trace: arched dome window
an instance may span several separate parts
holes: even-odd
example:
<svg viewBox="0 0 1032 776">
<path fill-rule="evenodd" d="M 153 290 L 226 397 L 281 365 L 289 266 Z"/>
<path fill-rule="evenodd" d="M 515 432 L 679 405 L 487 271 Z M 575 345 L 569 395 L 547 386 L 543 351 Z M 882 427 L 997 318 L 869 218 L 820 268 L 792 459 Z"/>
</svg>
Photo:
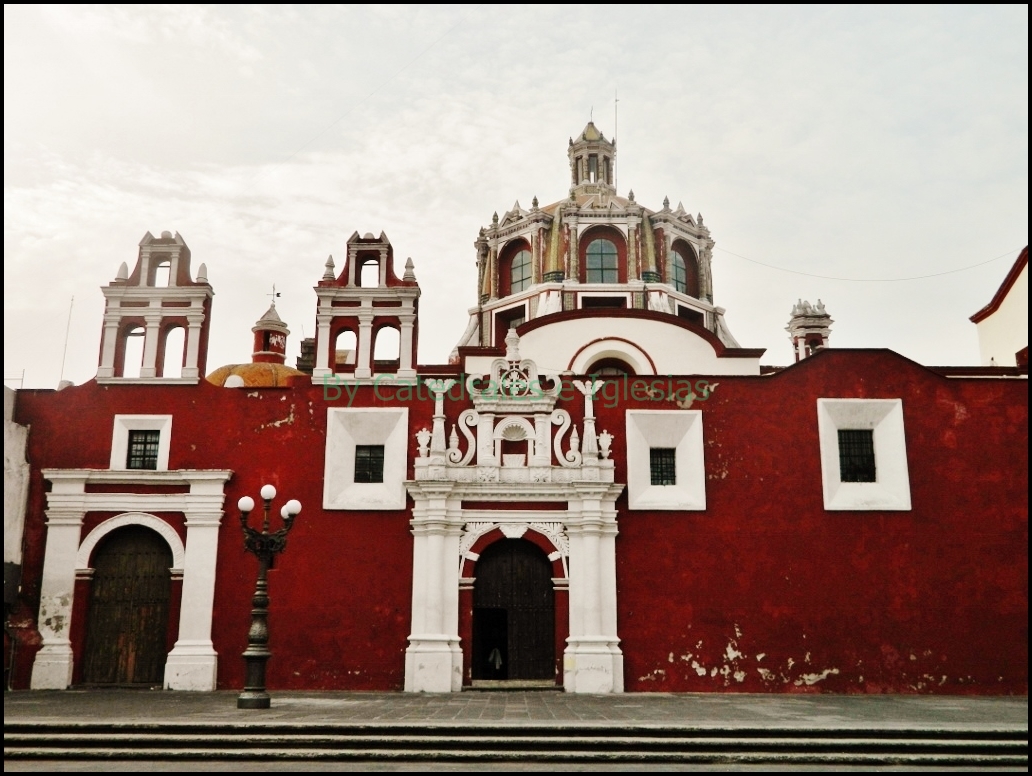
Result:
<svg viewBox="0 0 1032 776">
<path fill-rule="evenodd" d="M 532 257 L 529 250 L 522 249 L 512 257 L 510 268 L 510 284 L 509 293 L 517 293 L 525 290 L 530 287 L 532 279 Z"/>
<path fill-rule="evenodd" d="M 598 377 L 604 379 L 625 376 L 635 376 L 635 371 L 627 362 L 622 359 L 613 357 L 606 357 L 594 362 L 587 371 L 593 377 Z"/>
<path fill-rule="evenodd" d="M 698 264 L 695 253 L 691 246 L 682 241 L 678 241 L 672 248 L 673 258 L 672 265 L 672 284 L 678 292 L 697 298 L 699 297 L 699 281 Z"/>
<path fill-rule="evenodd" d="M 617 246 L 610 240 L 603 238 L 598 238 L 589 243 L 586 252 L 586 283 L 619 283 L 619 256 Z"/>
</svg>

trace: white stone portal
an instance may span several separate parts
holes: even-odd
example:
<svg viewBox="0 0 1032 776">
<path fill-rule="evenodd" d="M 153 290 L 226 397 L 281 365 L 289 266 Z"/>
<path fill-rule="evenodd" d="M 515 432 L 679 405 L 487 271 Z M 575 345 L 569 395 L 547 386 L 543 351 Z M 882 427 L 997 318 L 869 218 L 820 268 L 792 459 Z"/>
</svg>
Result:
<svg viewBox="0 0 1032 776">
<path fill-rule="evenodd" d="M 416 432 L 415 480 L 404 483 L 415 504 L 411 524 L 414 538 L 413 563 L 412 629 L 406 654 L 406 692 L 457 692 L 462 688 L 463 656 L 458 635 L 460 568 L 475 540 L 497 525 L 507 537 L 522 536 L 533 520 L 547 520 L 539 528 L 557 548 L 569 573 L 570 635 L 564 655 L 563 687 L 568 692 L 606 693 L 623 691 L 623 663 L 617 628 L 615 538 L 618 532 L 615 503 L 624 486 L 614 482 L 614 464 L 608 459 L 612 437 L 606 431 L 596 437 L 591 399 L 602 383 L 577 383 L 585 402 L 585 420 L 580 434 L 566 411 L 553 409 L 562 384 L 557 375 L 540 375 L 534 362 L 519 357 L 519 338 L 510 330 L 506 358 L 495 359 L 489 375 L 469 377 L 466 385 L 476 408 L 464 411 L 445 442 L 443 398 L 453 380 L 426 381 L 436 398 L 433 428 Z M 566 502 L 566 511 L 464 509 L 461 502 Z M 525 445 L 525 453 L 502 454 L 502 442 Z"/>
<path fill-rule="evenodd" d="M 169 544 L 173 557 L 172 576 L 182 574 L 183 586 L 178 639 L 166 662 L 164 685 L 166 689 L 212 691 L 216 688 L 217 656 L 211 638 L 218 528 L 223 514 L 224 486 L 233 472 L 226 470 L 46 470 L 42 474 L 53 486 L 47 497 L 47 532 L 38 623 L 43 644 L 34 661 L 30 685 L 31 689 L 65 689 L 71 684 L 74 660 L 70 639 L 76 573 L 88 573 L 91 552 L 105 535 L 126 525 L 139 524 L 155 530 Z M 117 485 L 186 485 L 187 493 L 151 493 L 117 492 L 87 492 L 86 484 Z M 180 512 L 186 516 L 187 537 L 185 548 L 172 526 L 149 512 Z M 85 514 L 98 511 L 123 512 L 98 526 L 79 542 Z"/>
</svg>

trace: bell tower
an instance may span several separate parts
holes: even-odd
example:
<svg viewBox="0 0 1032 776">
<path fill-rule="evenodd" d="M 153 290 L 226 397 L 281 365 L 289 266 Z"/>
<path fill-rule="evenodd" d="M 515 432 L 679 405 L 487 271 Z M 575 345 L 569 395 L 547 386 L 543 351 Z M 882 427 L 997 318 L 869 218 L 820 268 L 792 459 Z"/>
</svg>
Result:
<svg viewBox="0 0 1032 776">
<path fill-rule="evenodd" d="M 796 363 L 827 347 L 830 337 L 831 325 L 834 321 L 829 316 L 820 298 L 815 306 L 808 302 L 800 299 L 793 307 L 789 323 L 786 328 L 793 346 Z"/>
<path fill-rule="evenodd" d="M 190 266 L 191 253 L 181 236 L 165 231 L 157 239 L 148 231 L 140 242 L 137 262 L 131 274 L 125 261 L 119 267 L 115 280 L 101 290 L 106 300 L 97 381 L 101 383 L 135 382 L 140 383 L 197 383 L 205 370 L 213 290 L 207 280 L 205 264 L 200 265 L 195 279 L 191 279 Z M 166 350 L 175 339 L 169 336 L 182 329 L 182 357 L 180 375 L 165 375 Z M 137 377 L 135 365 L 126 363 L 127 346 L 135 336 L 143 339 L 142 356 Z"/>
</svg>

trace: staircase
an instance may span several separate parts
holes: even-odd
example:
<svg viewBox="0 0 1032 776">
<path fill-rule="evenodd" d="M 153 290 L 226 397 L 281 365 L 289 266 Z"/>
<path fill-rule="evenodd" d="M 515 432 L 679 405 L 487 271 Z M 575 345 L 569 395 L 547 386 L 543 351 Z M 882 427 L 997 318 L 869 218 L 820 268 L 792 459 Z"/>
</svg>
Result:
<svg viewBox="0 0 1032 776">
<path fill-rule="evenodd" d="M 1020 767 L 1028 766 L 1027 730 L 995 730 L 903 729 L 896 727 L 803 728 L 797 727 L 678 726 L 652 723 L 618 726 L 588 722 L 526 723 L 487 722 L 455 723 L 344 722 L 336 724 L 225 721 L 209 724 L 144 721 L 125 723 L 46 721 L 5 722 L 5 760 L 113 760 L 440 761 L 462 762 L 767 764 Z"/>
</svg>

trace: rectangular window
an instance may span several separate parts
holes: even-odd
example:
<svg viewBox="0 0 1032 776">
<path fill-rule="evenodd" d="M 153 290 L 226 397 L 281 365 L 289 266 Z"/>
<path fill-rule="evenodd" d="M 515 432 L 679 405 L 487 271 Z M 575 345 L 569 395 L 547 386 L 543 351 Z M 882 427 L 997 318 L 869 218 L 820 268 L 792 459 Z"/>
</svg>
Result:
<svg viewBox="0 0 1032 776">
<path fill-rule="evenodd" d="M 669 486 L 676 485 L 676 448 L 650 448 L 650 463 L 651 485 L 656 486 Z"/>
<path fill-rule="evenodd" d="M 355 452 L 355 464 L 354 483 L 383 483 L 385 446 L 381 445 L 357 445 Z"/>
<path fill-rule="evenodd" d="M 147 470 L 157 470 L 160 436 L 160 430 L 129 430 L 128 435 L 126 469 Z"/>
<path fill-rule="evenodd" d="M 874 447 L 874 430 L 838 429 L 840 477 L 841 482 L 876 482 L 876 471 Z"/>
</svg>

